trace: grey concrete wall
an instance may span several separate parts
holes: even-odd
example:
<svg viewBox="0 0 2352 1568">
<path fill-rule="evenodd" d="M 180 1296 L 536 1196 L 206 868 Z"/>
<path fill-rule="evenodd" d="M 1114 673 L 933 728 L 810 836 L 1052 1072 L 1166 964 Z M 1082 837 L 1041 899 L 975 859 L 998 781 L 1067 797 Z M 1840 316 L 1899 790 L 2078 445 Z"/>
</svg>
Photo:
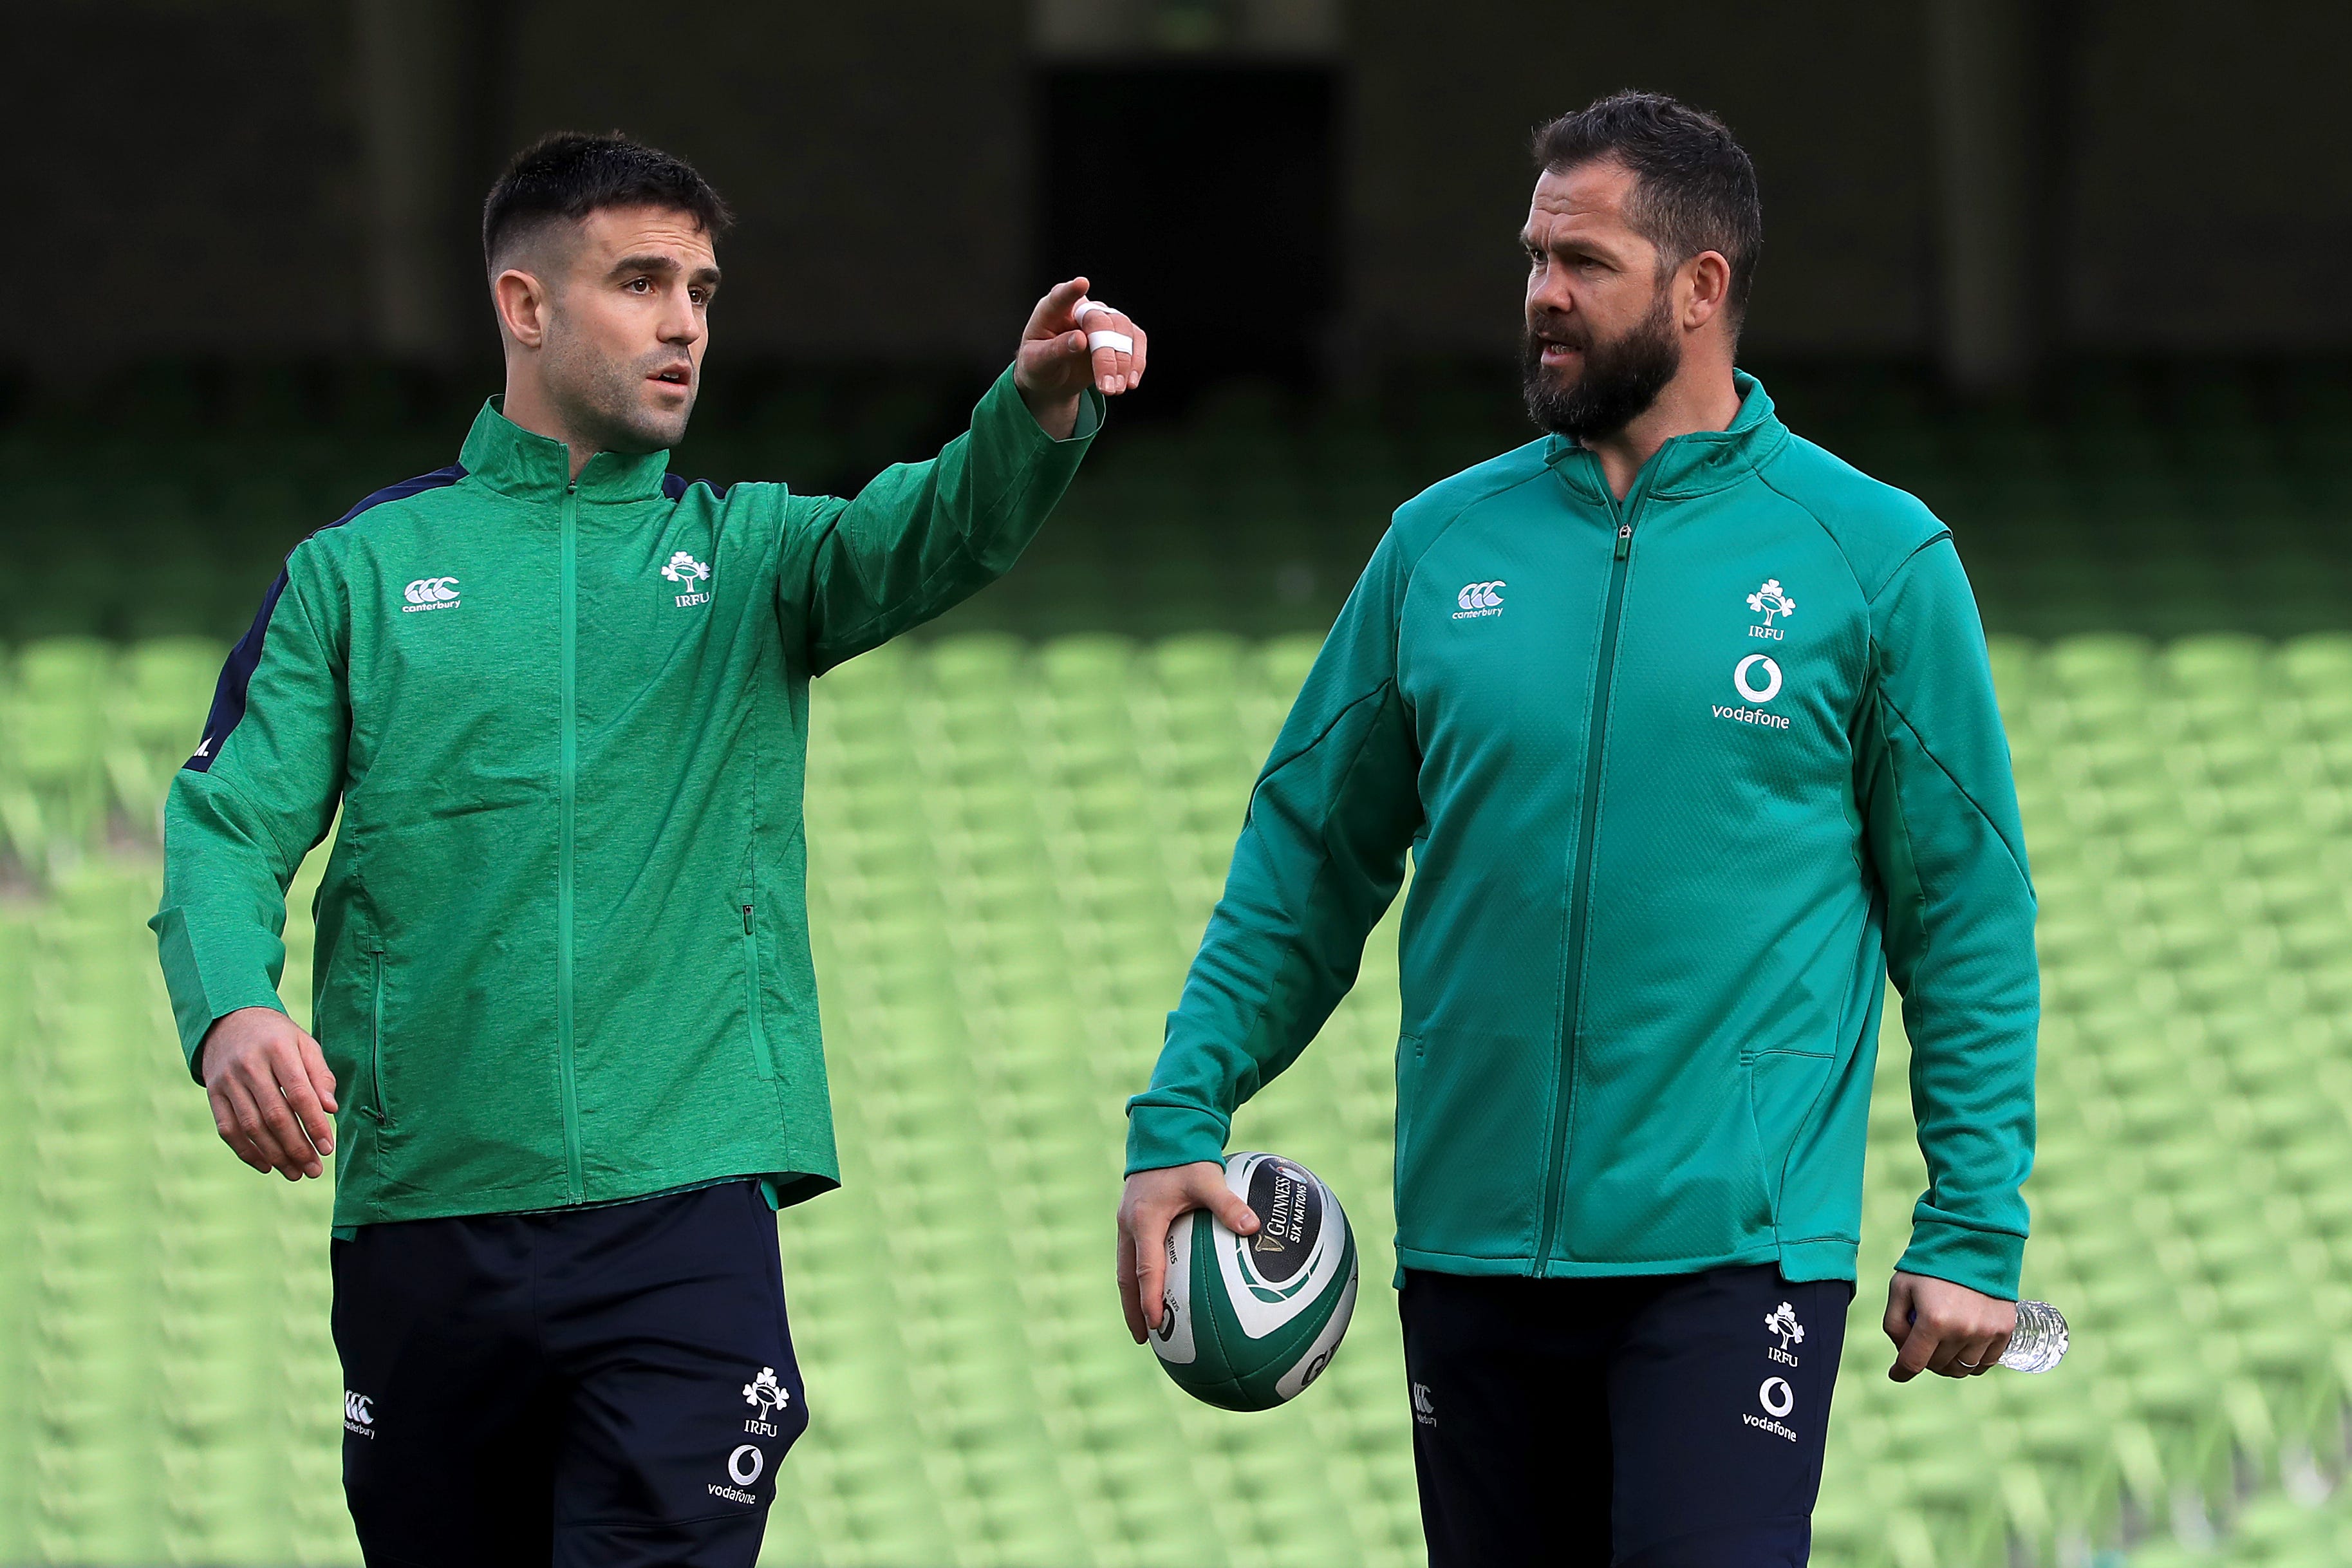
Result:
<svg viewBox="0 0 2352 1568">
<path fill-rule="evenodd" d="M 2352 5 L 2296 0 L 2102 0 L 2084 31 L 2064 214 L 2066 335 L 2075 345 L 2126 351 L 2352 348 L 2352 293 L 2343 283 L 2344 257 L 2352 250 L 2352 134 L 2345 124 L 2346 60 L 2352 58 Z"/>
<path fill-rule="evenodd" d="M 1924 347 L 1927 336 L 1928 174 L 1921 19 L 1913 5 L 1789 0 L 1763 11 L 1736 0 L 1695 0 L 1672 7 L 1527 5 L 1517 0 L 1358 0 L 1348 53 L 1355 90 L 1351 250 L 1360 327 L 1376 343 L 1411 349 L 1489 348 L 1516 342 L 1523 275 L 1515 240 L 1535 178 L 1527 148 L 1531 126 L 1606 92 L 1631 86 L 1672 92 L 1725 117 L 1758 162 L 1766 206 L 1766 241 L 1748 338 L 1753 349 L 1873 353 Z"/>
<path fill-rule="evenodd" d="M 354 177 L 358 151 L 350 113 L 351 54 L 341 9 L 285 0 L 216 5 L 15 5 L 0 16 L 0 142 L 9 149 L 11 247 L 39 284 L 19 300 L 0 358 L 64 380 L 130 356 L 194 350 L 275 355 L 348 345 L 360 332 L 362 195 Z"/>
<path fill-rule="evenodd" d="M 712 347 L 726 355 L 966 360 L 1008 358 L 1033 297 L 1024 268 L 1031 234 L 1024 15 L 1020 0 L 859 0 L 854 5 L 740 5 L 679 13 L 675 44 L 647 37 L 646 8 L 612 0 L 539 0 L 523 7 L 520 56 L 509 125 L 516 144 L 549 128 L 621 129 L 691 159 L 728 197 L 740 222 L 720 258 L 728 275 Z"/>
<path fill-rule="evenodd" d="M 694 158 L 740 208 L 718 349 L 725 357 L 998 361 L 1035 290 L 1035 180 L 1054 167 L 1033 145 L 1031 16 L 1024 0 L 858 0 L 858 4 L 721 4 L 676 15 L 601 0 L 444 0 L 476 73 L 449 86 L 462 114 L 440 237 L 460 353 L 490 352 L 469 238 L 488 163 L 544 129 L 618 126 Z M 1756 153 L 1765 184 L 1768 239 L 1748 341 L 1755 354 L 1927 353 L 1937 341 L 1936 174 L 1924 2 L 1695 0 L 1671 9 L 1485 0 L 1350 0 L 1339 33 L 1347 108 L 1343 293 L 1349 343 L 1360 356 L 1504 350 L 1514 340 L 1520 270 L 1513 242 L 1531 180 L 1524 142 L 1533 122 L 1620 85 L 1658 86 L 1722 112 Z M 384 141 L 371 132 L 360 20 L 383 0 L 66 0 L 10 7 L 0 22 L 0 133 L 15 152 L 36 253 L 58 261 L 0 358 L 46 376 L 163 352 L 265 357 L 373 351 L 394 337 L 380 290 Z M 2336 258 L 2352 239 L 2352 159 L 2345 159 L 2334 79 L 2352 47 L 2352 6 L 2330 0 L 2072 0 L 2081 45 L 2063 84 L 2058 253 L 2049 268 L 2057 346 L 2123 351 L 2352 348 L 2352 294 L 2335 286 Z"/>
</svg>

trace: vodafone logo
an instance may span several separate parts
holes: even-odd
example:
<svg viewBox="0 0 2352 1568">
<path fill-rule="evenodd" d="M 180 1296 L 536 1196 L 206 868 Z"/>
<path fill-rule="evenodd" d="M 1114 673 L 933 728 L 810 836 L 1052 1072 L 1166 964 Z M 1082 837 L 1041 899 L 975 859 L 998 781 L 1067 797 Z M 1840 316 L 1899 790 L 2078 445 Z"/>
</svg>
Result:
<svg viewBox="0 0 2352 1568">
<path fill-rule="evenodd" d="M 1773 1377 L 1764 1381 L 1758 1392 L 1759 1404 L 1766 1414 L 1762 1416 L 1743 1413 L 1740 1418 L 1743 1424 L 1793 1443 L 1799 1441 L 1799 1434 L 1782 1421 L 1795 1409 L 1796 1398 L 1792 1386 L 1784 1378 Z"/>
<path fill-rule="evenodd" d="M 726 1462 L 727 1472 L 732 1484 L 707 1483 L 706 1489 L 709 1494 L 741 1505 L 757 1506 L 761 1500 L 757 1494 L 745 1489 L 757 1482 L 764 1469 L 764 1452 L 755 1445 L 745 1444 L 738 1447 L 730 1455 Z"/>
<path fill-rule="evenodd" d="M 1742 658 L 1735 668 L 1734 681 L 1740 694 L 1749 701 L 1759 703 L 1769 702 L 1780 693 L 1784 683 L 1781 669 L 1773 658 L 1763 655 L 1750 655 Z"/>
<path fill-rule="evenodd" d="M 1734 668 L 1734 685 L 1745 703 L 1735 705 L 1711 704 L 1712 716 L 1767 731 L 1788 731 L 1791 721 L 1787 715 L 1766 710 L 1761 705 L 1769 702 L 1783 690 L 1783 672 L 1774 658 L 1756 653 L 1741 658 Z"/>
<path fill-rule="evenodd" d="M 404 587 L 404 595 L 407 602 L 404 613 L 414 613 L 456 607 L 459 602 L 458 579 L 454 576 L 436 576 L 413 581 Z"/>
</svg>

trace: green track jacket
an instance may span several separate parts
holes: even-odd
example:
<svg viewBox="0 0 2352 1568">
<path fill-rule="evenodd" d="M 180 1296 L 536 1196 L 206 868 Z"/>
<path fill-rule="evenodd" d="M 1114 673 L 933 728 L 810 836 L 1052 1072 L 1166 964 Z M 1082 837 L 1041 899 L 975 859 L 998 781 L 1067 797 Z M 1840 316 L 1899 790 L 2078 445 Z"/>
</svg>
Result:
<svg viewBox="0 0 2352 1568">
<path fill-rule="evenodd" d="M 224 672 L 203 740 L 167 799 L 163 905 L 152 922 L 191 1068 L 210 1025 L 241 1006 L 278 1006 L 285 891 L 301 858 L 342 815 L 315 910 L 315 1032 L 338 1083 L 336 1226 L 615 1201 L 732 1176 L 761 1175 L 785 1202 L 838 1184 L 805 913 L 802 802 L 810 678 L 944 610 L 1009 568 L 1066 486 L 1101 415 L 1090 391 L 1074 439 L 1055 442 L 1029 414 L 1007 372 L 976 406 L 971 429 L 929 462 L 890 468 L 852 500 L 800 497 L 775 484 L 689 485 L 666 474 L 667 453 L 594 456 L 571 484 L 566 448 L 484 409 L 453 467 L 378 493 L 297 547 Z"/>
<path fill-rule="evenodd" d="M 1446 479 L 1402 508 L 1331 632 L 1255 787 L 1227 883 L 1170 1025 L 1150 1089 L 1130 1102 L 1129 1171 L 1219 1157 L 1234 1109 L 1294 1060 L 1354 980 L 1363 942 L 1415 861 L 1403 923 L 1394 1193 L 1401 1265 L 1436 1271 L 1550 1277 L 1664 1273 L 1773 1262 L 1792 1280 L 1854 1277 L 1864 1135 L 1885 975 L 1902 991 L 1919 1139 L 1931 1174 L 1901 1268 L 2013 1298 L 2026 1231 L 2038 995 L 2032 894 L 2010 768 L 1975 603 L 1947 530 L 1914 498 L 1872 480 L 1787 431 L 1760 385 L 1743 374 L 1735 423 L 1667 442 L 1618 502 L 1590 452 L 1552 437 Z"/>
</svg>

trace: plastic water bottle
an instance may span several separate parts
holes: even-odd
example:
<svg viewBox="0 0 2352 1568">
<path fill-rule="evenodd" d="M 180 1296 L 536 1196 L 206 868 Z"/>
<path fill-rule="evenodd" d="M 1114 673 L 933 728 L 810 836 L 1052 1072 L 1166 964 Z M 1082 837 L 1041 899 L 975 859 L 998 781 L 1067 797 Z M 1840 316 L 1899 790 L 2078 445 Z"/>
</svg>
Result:
<svg viewBox="0 0 2352 1568">
<path fill-rule="evenodd" d="M 2065 1320 L 2055 1307 L 2043 1301 L 2021 1300 L 2017 1303 L 2015 1328 L 1999 1365 L 2025 1373 L 2047 1373 L 2057 1365 L 2069 1348 L 2069 1331 Z"/>
</svg>

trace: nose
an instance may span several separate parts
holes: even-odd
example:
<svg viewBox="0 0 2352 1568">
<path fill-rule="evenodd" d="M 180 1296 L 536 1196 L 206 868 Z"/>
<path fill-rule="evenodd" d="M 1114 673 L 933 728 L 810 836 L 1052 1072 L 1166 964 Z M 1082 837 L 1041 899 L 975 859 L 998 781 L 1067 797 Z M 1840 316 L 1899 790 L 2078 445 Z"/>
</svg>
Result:
<svg viewBox="0 0 2352 1568">
<path fill-rule="evenodd" d="M 659 329 L 661 342 L 690 347 L 706 334 L 707 326 L 685 292 L 680 289 L 670 296 L 668 308 L 663 312 Z"/>
<path fill-rule="evenodd" d="M 1568 269 L 1548 260 L 1541 268 L 1531 272 L 1528 283 L 1527 301 L 1528 316 L 1532 319 L 1548 312 L 1569 313 L 1574 309 L 1574 298 L 1568 286 Z"/>
</svg>

